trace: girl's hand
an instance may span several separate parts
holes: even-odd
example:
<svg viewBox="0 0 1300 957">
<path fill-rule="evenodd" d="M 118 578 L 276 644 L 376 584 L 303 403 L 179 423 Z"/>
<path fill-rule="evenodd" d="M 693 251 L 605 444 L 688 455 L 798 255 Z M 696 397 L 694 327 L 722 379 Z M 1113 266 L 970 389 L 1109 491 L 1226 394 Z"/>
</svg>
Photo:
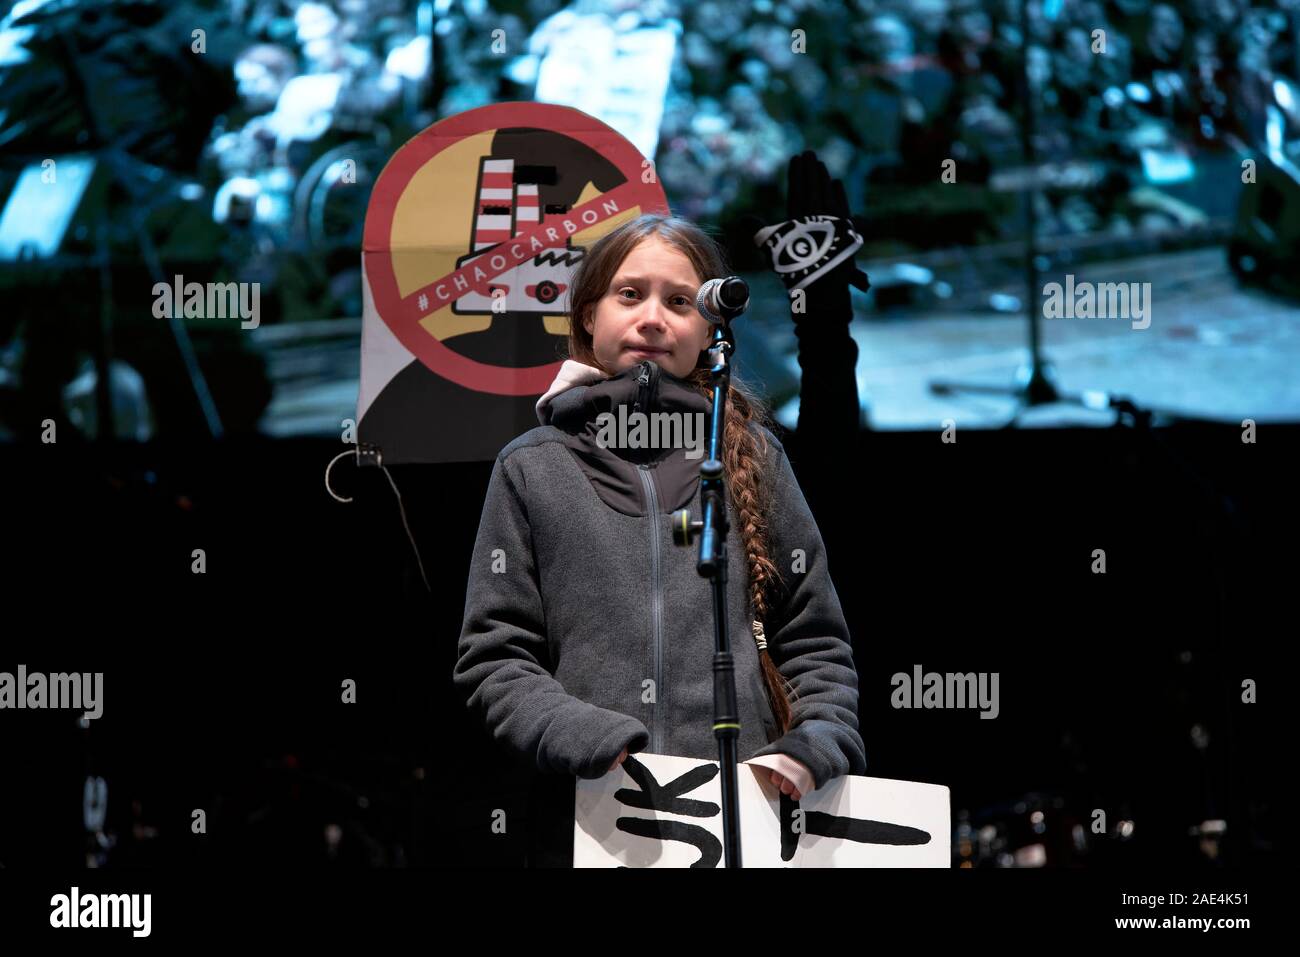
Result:
<svg viewBox="0 0 1300 957">
<path fill-rule="evenodd" d="M 619 766 L 628 756 L 627 748 L 625 747 L 620 754 L 611 765 L 609 769 L 610 772 L 616 770 Z"/>
<path fill-rule="evenodd" d="M 770 781 L 783 793 L 789 795 L 797 802 L 805 794 L 815 789 L 815 783 L 811 770 L 803 763 L 785 754 L 778 754 L 768 756 L 779 759 L 779 769 L 770 769 Z"/>
</svg>

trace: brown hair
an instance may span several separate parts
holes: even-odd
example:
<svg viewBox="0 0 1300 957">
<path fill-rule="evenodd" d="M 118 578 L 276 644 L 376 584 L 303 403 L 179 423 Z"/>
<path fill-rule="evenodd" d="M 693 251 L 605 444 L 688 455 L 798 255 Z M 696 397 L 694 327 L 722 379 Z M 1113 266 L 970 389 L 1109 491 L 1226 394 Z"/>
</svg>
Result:
<svg viewBox="0 0 1300 957">
<path fill-rule="evenodd" d="M 749 596 L 756 620 L 765 621 L 784 582 L 769 555 L 767 529 L 772 496 L 761 467 L 769 446 L 758 424 L 771 428 L 772 420 L 762 399 L 733 372 L 730 380 L 724 427 L 724 470 L 729 501 L 738 515 L 749 578 Z M 603 369 L 594 353 L 593 338 L 583 324 L 604 295 L 625 258 L 641 242 L 654 234 L 687 257 L 702 281 L 725 276 L 729 272 L 723 250 L 702 228 L 682 218 L 646 213 L 615 228 L 591 245 L 574 273 L 569 298 L 569 358 Z M 778 670 L 766 650 L 760 649 L 759 658 L 767 690 L 781 735 L 790 729 L 792 688 Z M 707 353 L 701 353 L 700 359 L 685 379 L 706 397 L 712 397 Z"/>
</svg>

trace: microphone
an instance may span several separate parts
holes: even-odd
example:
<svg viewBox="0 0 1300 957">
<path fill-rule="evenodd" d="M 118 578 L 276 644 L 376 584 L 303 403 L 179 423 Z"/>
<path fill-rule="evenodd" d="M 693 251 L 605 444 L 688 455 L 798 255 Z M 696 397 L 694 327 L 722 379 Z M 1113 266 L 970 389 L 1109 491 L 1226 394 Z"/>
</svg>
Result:
<svg viewBox="0 0 1300 957">
<path fill-rule="evenodd" d="M 749 306 L 749 291 L 747 283 L 736 275 L 725 278 L 708 280 L 700 287 L 697 297 L 696 306 L 701 315 L 712 324 L 724 324 L 740 316 Z"/>
</svg>

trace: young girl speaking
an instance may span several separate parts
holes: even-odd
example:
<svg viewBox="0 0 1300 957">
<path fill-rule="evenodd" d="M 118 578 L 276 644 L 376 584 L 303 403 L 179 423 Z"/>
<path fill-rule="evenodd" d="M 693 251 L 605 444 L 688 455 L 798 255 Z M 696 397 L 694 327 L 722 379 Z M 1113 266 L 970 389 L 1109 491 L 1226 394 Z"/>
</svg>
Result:
<svg viewBox="0 0 1300 957">
<path fill-rule="evenodd" d="M 668 517 L 681 507 L 700 517 L 699 448 L 653 448 L 609 441 L 604 423 L 637 413 L 709 414 L 712 406 L 707 353 L 712 328 L 694 306 L 702 282 L 728 274 L 723 256 L 711 237 L 685 220 L 650 214 L 628 221 L 593 243 L 572 278 L 568 361 L 536 407 L 542 424 L 505 445 L 494 464 L 472 559 L 455 680 L 497 741 L 539 773 L 534 781 L 530 865 L 572 866 L 575 778 L 600 778 L 636 751 L 717 760 L 713 729 L 713 637 L 711 588 L 696 572 L 697 549 L 674 546 Z M 770 780 L 795 799 L 841 775 L 865 772 L 866 760 L 857 720 L 857 677 L 844 616 L 827 568 L 822 538 L 762 404 L 733 373 L 726 407 L 724 461 L 730 531 L 727 605 L 740 717 L 739 760 L 774 755 Z"/>
</svg>

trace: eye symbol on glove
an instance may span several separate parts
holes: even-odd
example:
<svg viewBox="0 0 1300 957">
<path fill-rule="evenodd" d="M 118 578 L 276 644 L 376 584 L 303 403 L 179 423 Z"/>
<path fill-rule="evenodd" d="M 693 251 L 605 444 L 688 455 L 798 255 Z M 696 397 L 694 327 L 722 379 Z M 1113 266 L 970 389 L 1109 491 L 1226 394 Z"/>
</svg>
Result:
<svg viewBox="0 0 1300 957">
<path fill-rule="evenodd" d="M 792 221 L 784 225 L 790 227 L 776 238 L 770 249 L 774 271 L 781 273 L 801 272 L 810 269 L 827 256 L 835 242 L 835 226 L 831 223 L 804 222 Z"/>
<path fill-rule="evenodd" d="M 796 218 L 760 229 L 754 236 L 755 243 L 764 249 L 774 270 L 789 290 L 805 288 L 849 258 L 863 245 L 863 240 L 853 228 L 850 218 L 827 215 L 818 215 Z M 866 286 L 858 285 L 865 292 Z"/>
</svg>

